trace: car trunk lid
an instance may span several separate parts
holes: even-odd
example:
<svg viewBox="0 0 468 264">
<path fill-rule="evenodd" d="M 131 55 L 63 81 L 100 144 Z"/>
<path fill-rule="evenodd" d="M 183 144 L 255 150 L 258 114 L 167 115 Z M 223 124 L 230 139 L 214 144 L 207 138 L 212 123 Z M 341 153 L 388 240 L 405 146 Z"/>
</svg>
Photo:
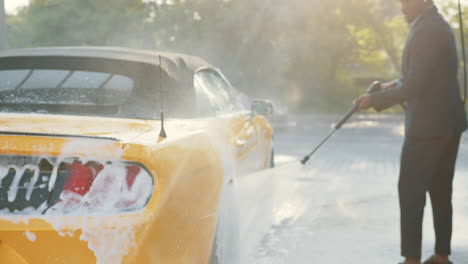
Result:
<svg viewBox="0 0 468 264">
<path fill-rule="evenodd" d="M 44 136 L 75 137 L 84 137 L 109 139 L 123 141 L 131 141 L 136 139 L 140 136 L 147 133 L 152 133 L 156 134 L 158 130 L 154 123 L 150 125 L 147 121 L 143 120 L 114 118 L 79 116 L 53 115 L 32 114 L 0 114 L 0 134 L 16 134 Z"/>
</svg>

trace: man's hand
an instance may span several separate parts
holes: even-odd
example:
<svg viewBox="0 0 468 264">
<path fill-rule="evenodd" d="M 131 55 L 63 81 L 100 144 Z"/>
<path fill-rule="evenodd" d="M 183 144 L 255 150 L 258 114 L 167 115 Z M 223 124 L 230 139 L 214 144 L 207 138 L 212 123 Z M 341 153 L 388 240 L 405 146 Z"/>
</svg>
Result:
<svg viewBox="0 0 468 264">
<path fill-rule="evenodd" d="M 382 83 L 381 86 L 382 90 L 390 89 L 396 87 L 398 84 L 398 80 L 394 80 L 386 83 Z"/>
<path fill-rule="evenodd" d="M 364 94 L 353 101 L 353 104 L 358 105 L 358 111 L 369 109 L 372 105 L 372 98 L 370 94 Z"/>
</svg>

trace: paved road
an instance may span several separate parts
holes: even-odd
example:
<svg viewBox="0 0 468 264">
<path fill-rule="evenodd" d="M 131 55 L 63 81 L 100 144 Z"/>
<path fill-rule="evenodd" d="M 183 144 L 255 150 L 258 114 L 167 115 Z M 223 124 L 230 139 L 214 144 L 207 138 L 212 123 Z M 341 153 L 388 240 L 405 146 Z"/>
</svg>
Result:
<svg viewBox="0 0 468 264">
<path fill-rule="evenodd" d="M 296 162 L 327 134 L 337 117 L 331 116 L 319 116 L 297 117 L 291 120 L 289 125 L 277 128 L 276 138 L 277 168 L 269 171 L 247 176 L 239 180 L 242 224 L 241 234 L 243 245 L 243 263 L 273 264 L 278 263 L 327 263 L 331 264 L 340 263 L 396 263 L 401 260 L 399 256 L 399 219 L 397 189 L 397 178 L 399 167 L 399 155 L 403 138 L 403 118 L 398 116 L 373 115 L 356 117 L 338 133 L 314 156 L 306 167 L 302 167 Z M 468 263 L 468 137 L 465 136 L 462 141 L 455 183 L 454 205 L 455 211 L 455 220 L 453 244 L 453 260 L 457 263 Z M 431 255 L 434 241 L 430 206 L 427 206 L 424 225 L 424 256 Z"/>
</svg>

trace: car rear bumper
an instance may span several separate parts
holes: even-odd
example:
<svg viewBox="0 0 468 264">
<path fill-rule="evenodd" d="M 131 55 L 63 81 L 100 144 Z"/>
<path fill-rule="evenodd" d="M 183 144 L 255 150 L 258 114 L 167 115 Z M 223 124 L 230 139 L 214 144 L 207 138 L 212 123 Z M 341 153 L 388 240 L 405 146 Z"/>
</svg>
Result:
<svg viewBox="0 0 468 264">
<path fill-rule="evenodd" d="M 5 243 L 1 241 L 0 242 L 0 259 L 5 263 L 28 264 L 19 254 Z"/>
<path fill-rule="evenodd" d="M 2 217 L 0 221 L 0 257 L 1 263 L 37 264 L 60 263 L 74 264 L 109 263 L 133 263 L 128 261 L 135 258 L 139 242 L 135 238 L 141 236 L 143 231 L 148 224 L 148 219 L 138 215 L 122 216 L 84 217 L 60 217 L 28 218 L 24 216 Z M 3 262 L 3 259 L 11 259 L 13 262 Z M 147 215 L 143 211 L 140 215 Z"/>
<path fill-rule="evenodd" d="M 88 247 L 88 243 L 84 241 L 80 241 L 78 234 L 74 236 L 62 236 L 54 230 L 40 230 L 24 231 L 21 229 L 17 230 L 0 230 L 0 257 L 2 263 L 15 264 L 29 264 L 62 263 L 79 264 L 77 263 L 87 264 L 96 263 L 96 259 L 93 252 Z"/>
</svg>

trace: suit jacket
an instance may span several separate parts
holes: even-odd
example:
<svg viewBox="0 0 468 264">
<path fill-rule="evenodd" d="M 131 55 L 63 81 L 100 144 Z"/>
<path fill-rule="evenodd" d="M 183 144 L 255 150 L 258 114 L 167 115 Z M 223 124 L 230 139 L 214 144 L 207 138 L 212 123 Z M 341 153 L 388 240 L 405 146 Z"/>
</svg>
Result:
<svg viewBox="0 0 468 264">
<path fill-rule="evenodd" d="M 372 105 L 378 112 L 397 104 L 407 103 L 405 130 L 407 137 L 436 137 L 463 133 L 467 128 L 467 119 L 465 109 L 461 97 L 459 84 L 457 79 L 458 65 L 458 59 L 454 35 L 450 26 L 438 12 L 436 6 L 427 8 L 412 27 L 404 49 L 402 65 L 402 76 L 398 85 L 394 88 L 372 94 Z"/>
</svg>

